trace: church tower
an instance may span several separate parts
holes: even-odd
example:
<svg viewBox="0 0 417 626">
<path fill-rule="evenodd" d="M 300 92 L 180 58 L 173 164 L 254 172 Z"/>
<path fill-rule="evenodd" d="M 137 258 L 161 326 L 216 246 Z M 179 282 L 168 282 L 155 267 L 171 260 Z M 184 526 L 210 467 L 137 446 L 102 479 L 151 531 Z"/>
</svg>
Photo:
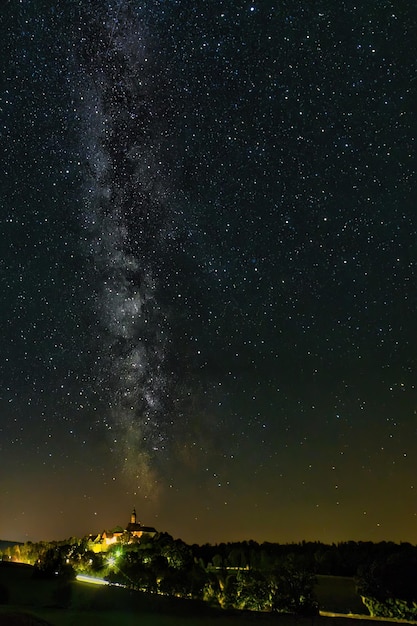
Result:
<svg viewBox="0 0 417 626">
<path fill-rule="evenodd" d="M 131 515 L 130 522 L 131 524 L 135 524 L 137 523 L 136 519 L 137 520 L 136 512 L 135 508 L 134 508 Z"/>
</svg>

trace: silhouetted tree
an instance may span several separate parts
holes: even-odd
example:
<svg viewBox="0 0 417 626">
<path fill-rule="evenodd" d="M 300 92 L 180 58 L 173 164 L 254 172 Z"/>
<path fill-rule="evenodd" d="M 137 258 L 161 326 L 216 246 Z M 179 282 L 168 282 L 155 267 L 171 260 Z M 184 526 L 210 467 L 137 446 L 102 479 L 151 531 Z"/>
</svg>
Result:
<svg viewBox="0 0 417 626">
<path fill-rule="evenodd" d="M 54 548 L 49 548 L 39 559 L 35 565 L 33 575 L 38 578 L 54 578 L 57 576 L 67 580 L 72 580 L 75 576 L 74 568 L 67 562 L 67 550 L 63 547 L 56 547 Z"/>
</svg>

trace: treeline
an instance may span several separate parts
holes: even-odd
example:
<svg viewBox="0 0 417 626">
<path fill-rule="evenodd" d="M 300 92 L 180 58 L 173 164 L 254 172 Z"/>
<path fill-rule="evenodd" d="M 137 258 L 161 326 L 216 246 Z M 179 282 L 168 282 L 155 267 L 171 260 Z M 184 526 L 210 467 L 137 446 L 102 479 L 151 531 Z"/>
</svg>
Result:
<svg viewBox="0 0 417 626">
<path fill-rule="evenodd" d="M 305 542 L 286 544 L 250 541 L 197 545 L 189 545 L 179 539 L 175 540 L 167 533 L 159 533 L 152 539 L 146 535 L 140 540 L 125 533 L 117 545 L 127 545 L 131 550 L 138 546 L 142 552 L 155 551 L 161 543 L 170 545 L 172 550 L 189 552 L 194 560 L 199 562 L 204 569 L 219 569 L 230 568 L 255 569 L 261 571 L 268 571 L 289 563 L 296 568 L 318 575 L 355 576 L 365 568 L 373 564 L 386 563 L 395 555 L 397 559 L 402 556 L 407 562 L 417 557 L 417 547 L 409 543 L 381 542 L 377 543 L 348 541 L 330 545 L 319 542 Z M 98 556 L 91 549 L 92 543 L 89 537 L 78 539 L 73 537 L 61 541 L 15 544 L 11 544 L 0 550 L 0 558 L 17 560 L 33 565 L 48 549 L 63 546 L 71 546 L 71 553 L 84 560 L 86 553 L 93 559 Z"/>
<path fill-rule="evenodd" d="M 244 542 L 223 543 L 215 545 L 206 544 L 201 546 L 192 546 L 194 554 L 204 562 L 205 566 L 212 564 L 217 567 L 247 567 L 262 570 L 272 569 L 280 564 L 290 562 L 298 568 L 320 575 L 348 576 L 353 577 L 357 575 L 359 569 L 374 562 L 386 562 L 393 554 L 404 554 L 409 558 L 417 553 L 417 547 L 409 543 L 397 544 L 393 542 L 357 542 L 351 541 L 328 545 L 320 542 L 302 542 L 295 544 L 280 544 L 265 542 L 261 544 L 254 541 L 242 541 Z"/>
<path fill-rule="evenodd" d="M 59 542 L 28 543 L 6 548 L 3 552 L 3 558 L 34 564 L 34 575 L 42 577 L 58 576 L 70 580 L 77 572 L 103 577 L 111 581 L 142 591 L 200 599 L 220 607 L 313 614 L 318 610 L 314 594 L 315 575 L 355 576 L 358 590 L 372 615 L 410 619 L 417 618 L 417 547 L 407 543 L 396 544 L 392 542 L 345 542 L 329 545 L 318 542 L 304 542 L 293 544 L 258 543 L 254 541 L 201 545 L 190 545 L 165 533 L 159 533 L 155 537 L 143 536 L 140 540 L 125 533 L 119 542 L 104 553 L 95 553 L 90 538 L 77 539 L 73 538 Z"/>
</svg>

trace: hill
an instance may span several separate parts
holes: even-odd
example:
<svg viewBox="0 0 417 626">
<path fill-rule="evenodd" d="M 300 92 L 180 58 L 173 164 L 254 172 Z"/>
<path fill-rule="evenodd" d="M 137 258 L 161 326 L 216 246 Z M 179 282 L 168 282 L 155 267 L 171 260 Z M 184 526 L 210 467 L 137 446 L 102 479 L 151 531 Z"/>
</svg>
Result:
<svg viewBox="0 0 417 626">
<path fill-rule="evenodd" d="M 201 602 L 133 591 L 115 586 L 101 586 L 76 582 L 68 583 L 57 578 L 50 580 L 33 579 L 33 567 L 23 564 L 0 562 L 0 626 L 74 626 L 89 626 L 94 623 L 103 626 L 130 626 L 135 622 L 145 626 L 252 626 L 255 622 L 261 626 L 312 626 L 360 626 L 364 622 L 358 619 L 325 617 L 305 618 L 300 616 L 242 611 L 229 611 L 211 608 Z M 320 577 L 318 581 L 318 594 L 322 609 L 354 611 L 361 606 L 355 604 L 359 599 L 354 587 L 354 582 L 352 578 Z M 385 626 L 394 623 L 385 619 Z"/>
<path fill-rule="evenodd" d="M 22 542 L 17 541 L 1 540 L 0 538 L 0 551 L 4 550 L 9 547 L 11 547 L 15 545 L 22 545 Z"/>
</svg>

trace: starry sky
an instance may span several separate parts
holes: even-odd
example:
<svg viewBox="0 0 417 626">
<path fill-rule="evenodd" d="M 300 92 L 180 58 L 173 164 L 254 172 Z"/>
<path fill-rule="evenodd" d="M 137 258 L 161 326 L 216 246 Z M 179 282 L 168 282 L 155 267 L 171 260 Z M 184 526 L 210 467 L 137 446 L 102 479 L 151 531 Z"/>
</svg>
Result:
<svg viewBox="0 0 417 626">
<path fill-rule="evenodd" d="M 0 19 L 1 246 L 0 265 L 0 538 L 16 540 L 63 539 L 126 524 L 135 505 L 140 521 L 188 541 L 202 543 L 249 539 L 283 542 L 300 541 L 388 540 L 417 542 L 416 247 L 417 222 L 416 189 L 417 7 L 413 1 L 285 0 L 108 0 L 5 0 Z"/>
</svg>

